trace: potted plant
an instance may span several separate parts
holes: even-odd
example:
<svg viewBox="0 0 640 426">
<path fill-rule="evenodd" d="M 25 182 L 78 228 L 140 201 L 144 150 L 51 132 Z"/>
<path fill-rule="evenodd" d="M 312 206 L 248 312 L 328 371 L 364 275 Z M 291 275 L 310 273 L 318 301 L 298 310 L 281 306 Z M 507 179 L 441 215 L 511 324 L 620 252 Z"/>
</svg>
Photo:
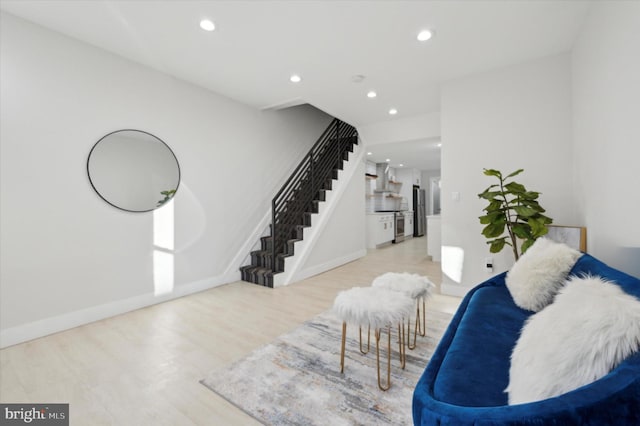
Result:
<svg viewBox="0 0 640 426">
<path fill-rule="evenodd" d="M 547 225 L 552 223 L 552 219 L 544 215 L 545 209 L 541 207 L 537 200 L 540 194 L 539 192 L 529 191 L 523 185 L 512 180 L 513 177 L 518 175 L 525 170 L 519 169 L 503 177 L 500 171 L 492 169 L 484 169 L 484 175 L 498 178 L 498 183 L 493 184 L 477 196 L 488 201 L 488 206 L 484 208 L 485 214 L 479 217 L 481 224 L 485 225 L 481 233 L 487 238 L 491 253 L 498 253 L 507 245 L 511 246 L 516 260 L 534 243 L 537 238 L 545 235 L 548 231 Z M 519 251 L 518 239 L 523 240 Z"/>
</svg>

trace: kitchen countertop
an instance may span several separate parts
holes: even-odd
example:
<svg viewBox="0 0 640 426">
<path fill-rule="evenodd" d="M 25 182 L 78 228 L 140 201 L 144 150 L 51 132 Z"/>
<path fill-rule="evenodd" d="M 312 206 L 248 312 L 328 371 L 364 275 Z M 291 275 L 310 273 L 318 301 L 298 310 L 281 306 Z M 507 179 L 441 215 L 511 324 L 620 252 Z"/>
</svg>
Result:
<svg viewBox="0 0 640 426">
<path fill-rule="evenodd" d="M 390 211 L 388 212 L 366 212 L 367 215 L 383 215 L 396 213 L 394 211 Z M 409 213 L 413 213 L 413 211 L 409 210 L 404 210 L 402 211 L 398 211 L 396 212 L 401 212 L 406 214 Z"/>
</svg>

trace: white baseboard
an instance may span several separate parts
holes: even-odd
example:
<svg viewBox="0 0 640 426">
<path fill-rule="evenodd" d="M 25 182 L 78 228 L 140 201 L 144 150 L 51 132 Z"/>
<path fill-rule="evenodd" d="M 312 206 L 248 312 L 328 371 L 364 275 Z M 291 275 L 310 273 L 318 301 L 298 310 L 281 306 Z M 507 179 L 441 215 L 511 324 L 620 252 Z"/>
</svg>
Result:
<svg viewBox="0 0 640 426">
<path fill-rule="evenodd" d="M 241 272 L 237 271 L 222 275 L 177 286 L 172 293 L 157 296 L 152 293 L 147 293 L 129 298 L 71 312 L 9 328 L 0 331 L 0 349 L 73 328 L 149 306 L 175 299 L 239 280 Z"/>
<path fill-rule="evenodd" d="M 367 253 L 367 249 L 363 249 L 346 255 L 339 258 L 333 259 L 329 261 L 322 264 L 307 268 L 303 270 L 298 273 L 293 281 L 296 282 L 318 274 L 322 273 L 358 259 L 364 257 Z"/>
</svg>

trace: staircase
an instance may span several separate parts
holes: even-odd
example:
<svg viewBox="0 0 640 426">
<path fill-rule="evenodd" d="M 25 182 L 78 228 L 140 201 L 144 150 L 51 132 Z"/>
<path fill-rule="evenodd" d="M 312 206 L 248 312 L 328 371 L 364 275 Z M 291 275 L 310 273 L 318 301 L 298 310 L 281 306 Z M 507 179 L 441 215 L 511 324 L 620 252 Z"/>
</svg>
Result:
<svg viewBox="0 0 640 426">
<path fill-rule="evenodd" d="M 240 268 L 242 280 L 272 288 L 274 284 L 274 275 L 284 271 L 286 257 L 293 256 L 296 242 L 302 241 L 304 237 L 304 229 L 311 226 L 311 215 L 318 213 L 319 202 L 325 201 L 326 192 L 331 190 L 333 180 L 338 178 L 338 171 L 343 169 L 343 165 L 358 142 L 357 130 L 352 126 L 337 119 L 334 119 L 272 200 L 272 215 L 269 235 L 260 238 L 260 250 L 251 252 L 251 264 Z"/>
</svg>

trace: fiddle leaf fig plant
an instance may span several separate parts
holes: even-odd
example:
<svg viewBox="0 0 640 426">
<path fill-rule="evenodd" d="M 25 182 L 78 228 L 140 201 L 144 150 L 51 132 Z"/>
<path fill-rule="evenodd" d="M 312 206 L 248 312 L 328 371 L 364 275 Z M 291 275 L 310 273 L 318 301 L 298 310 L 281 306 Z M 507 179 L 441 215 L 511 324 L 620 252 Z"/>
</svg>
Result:
<svg viewBox="0 0 640 426">
<path fill-rule="evenodd" d="M 489 205 L 482 210 L 486 213 L 479 217 L 481 224 L 485 225 L 481 233 L 487 238 L 491 253 L 498 253 L 507 245 L 511 246 L 516 260 L 534 243 L 537 238 L 545 235 L 548 231 L 547 225 L 552 223 L 552 219 L 544 215 L 545 209 L 537 202 L 540 192 L 528 191 L 523 184 L 515 182 L 512 178 L 522 173 L 525 169 L 519 169 L 505 176 L 500 171 L 492 169 L 484 169 L 484 175 L 498 178 L 498 183 L 491 185 L 477 196 L 487 201 Z M 521 245 L 521 254 L 519 250 L 518 239 L 524 240 Z"/>
</svg>

